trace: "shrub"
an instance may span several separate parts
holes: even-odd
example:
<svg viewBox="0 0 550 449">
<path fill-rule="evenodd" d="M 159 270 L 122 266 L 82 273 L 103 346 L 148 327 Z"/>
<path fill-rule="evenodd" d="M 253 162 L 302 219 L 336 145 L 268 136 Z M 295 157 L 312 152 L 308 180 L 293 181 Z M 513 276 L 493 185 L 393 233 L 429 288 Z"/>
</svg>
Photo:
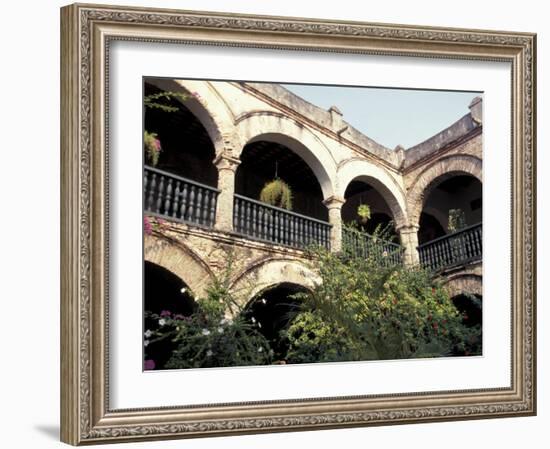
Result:
<svg viewBox="0 0 550 449">
<path fill-rule="evenodd" d="M 228 275 L 219 279 L 215 279 L 208 289 L 205 297 L 197 301 L 195 312 L 189 316 L 173 314 L 169 311 L 164 311 L 159 314 L 145 313 L 146 321 L 158 323 L 155 329 L 147 329 L 145 333 L 145 367 L 177 369 L 255 365 L 271 364 L 272 352 L 268 342 L 253 323 L 245 318 L 241 308 L 228 288 Z M 162 366 L 153 365 L 156 355 L 147 349 L 150 345 L 159 347 L 159 343 L 172 347 L 171 355 L 166 363 Z"/>
<path fill-rule="evenodd" d="M 341 254 L 332 253 L 322 248 L 313 250 L 314 267 L 322 280 L 310 294 L 297 294 L 303 301 L 304 306 L 283 336 L 289 340 L 290 348 L 286 358 L 289 363 L 397 359 L 417 357 L 434 357 L 480 351 L 471 345 L 480 329 L 468 328 L 462 324 L 462 317 L 443 287 L 431 278 L 430 274 L 421 268 L 405 267 L 395 263 L 380 264 L 375 256 L 362 257 L 345 249 Z"/>
</svg>

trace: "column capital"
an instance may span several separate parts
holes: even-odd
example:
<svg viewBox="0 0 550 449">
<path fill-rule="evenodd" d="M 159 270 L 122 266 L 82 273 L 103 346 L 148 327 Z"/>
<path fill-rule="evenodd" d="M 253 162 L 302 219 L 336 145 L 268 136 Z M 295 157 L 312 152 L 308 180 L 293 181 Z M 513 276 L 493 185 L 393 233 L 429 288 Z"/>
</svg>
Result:
<svg viewBox="0 0 550 449">
<path fill-rule="evenodd" d="M 341 208 L 346 201 L 345 198 L 333 195 L 323 200 L 323 204 L 329 209 L 334 209 L 336 208 L 341 209 Z"/>
<path fill-rule="evenodd" d="M 415 224 L 404 224 L 404 225 L 397 227 L 396 230 L 397 232 L 405 234 L 412 233 L 417 233 L 419 229 L 419 225 Z"/>
<path fill-rule="evenodd" d="M 236 171 L 236 169 L 241 162 L 241 160 L 235 157 L 230 153 L 222 152 L 215 157 L 213 163 L 219 170 L 227 170 Z"/>
</svg>

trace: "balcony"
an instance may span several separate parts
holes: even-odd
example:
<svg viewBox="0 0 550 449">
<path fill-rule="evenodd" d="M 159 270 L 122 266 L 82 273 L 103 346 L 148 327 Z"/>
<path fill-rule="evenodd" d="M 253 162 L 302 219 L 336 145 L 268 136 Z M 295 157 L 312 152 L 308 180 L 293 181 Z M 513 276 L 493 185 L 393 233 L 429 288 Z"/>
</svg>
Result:
<svg viewBox="0 0 550 449">
<path fill-rule="evenodd" d="M 332 226 L 328 223 L 254 200 L 240 195 L 234 194 L 233 224 L 235 232 L 252 238 L 277 244 L 297 248 L 305 248 L 311 245 L 319 245 L 330 249 L 330 231 Z"/>
<path fill-rule="evenodd" d="M 468 227 L 454 233 L 446 235 L 423 244 L 418 247 L 420 262 L 422 266 L 433 271 L 437 271 L 481 260 L 482 256 L 482 222 L 478 224 Z"/>
<path fill-rule="evenodd" d="M 398 265 L 403 263 L 403 258 L 404 248 L 399 244 L 375 237 L 367 233 L 352 229 L 343 229 L 343 246 L 355 256 L 360 256 L 365 258 L 372 257 L 381 264 L 386 265 Z"/>
<path fill-rule="evenodd" d="M 332 224 L 267 204 L 235 193 L 233 204 L 233 229 L 235 233 L 251 239 L 299 249 L 303 249 L 314 244 L 330 249 L 330 244 Z M 144 169 L 144 206 L 147 213 L 178 222 L 210 228 L 214 228 L 218 197 L 220 190 L 146 165 Z M 420 265 L 434 272 L 480 260 L 482 256 L 482 224 L 481 223 L 433 240 L 418 246 Z M 390 265 L 403 263 L 403 247 L 396 243 L 380 239 L 376 242 L 373 236 L 364 232 L 344 229 L 342 237 L 344 246 L 357 255 L 365 257 L 374 257 L 382 263 Z"/>
<path fill-rule="evenodd" d="M 214 227 L 215 217 L 219 190 L 161 170 L 146 166 L 144 170 L 144 208 L 149 213 L 175 221 L 207 227 Z"/>
</svg>

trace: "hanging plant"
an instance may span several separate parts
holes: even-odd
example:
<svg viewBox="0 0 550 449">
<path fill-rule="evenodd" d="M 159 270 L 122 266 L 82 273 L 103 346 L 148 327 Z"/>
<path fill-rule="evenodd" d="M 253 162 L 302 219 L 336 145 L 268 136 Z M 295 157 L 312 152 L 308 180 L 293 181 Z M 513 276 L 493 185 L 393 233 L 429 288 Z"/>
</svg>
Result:
<svg viewBox="0 0 550 449">
<path fill-rule="evenodd" d="M 150 133 L 146 130 L 144 133 L 144 148 L 146 161 L 149 165 L 153 166 L 157 166 L 159 159 L 161 150 L 161 145 L 160 141 L 157 137 L 157 133 Z"/>
<path fill-rule="evenodd" d="M 278 178 L 266 183 L 260 194 L 260 201 L 264 202 L 271 205 L 288 210 L 292 210 L 292 191 L 289 185 L 279 178 Z"/>
<path fill-rule="evenodd" d="M 448 219 L 448 232 L 453 233 L 465 228 L 467 226 L 466 223 L 465 213 L 462 209 L 459 208 L 455 209 L 450 209 Z"/>
<path fill-rule="evenodd" d="M 357 215 L 358 215 L 362 224 L 365 224 L 371 217 L 371 212 L 370 208 L 368 204 L 360 204 L 358 207 L 357 211 Z"/>
</svg>

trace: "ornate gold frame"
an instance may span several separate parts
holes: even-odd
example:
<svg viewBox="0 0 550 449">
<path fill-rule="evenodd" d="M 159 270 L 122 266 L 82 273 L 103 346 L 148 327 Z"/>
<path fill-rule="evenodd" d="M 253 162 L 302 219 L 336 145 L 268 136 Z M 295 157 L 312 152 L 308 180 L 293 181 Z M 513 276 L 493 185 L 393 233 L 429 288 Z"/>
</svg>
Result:
<svg viewBox="0 0 550 449">
<path fill-rule="evenodd" d="M 535 64 L 536 38 L 535 34 L 303 19 L 76 4 L 61 9 L 61 170 L 62 174 L 61 235 L 61 440 L 71 444 L 76 444 L 320 429 L 359 426 L 529 415 L 536 414 L 535 243 Z M 512 64 L 512 286 L 512 388 L 501 389 L 283 401 L 186 408 L 164 408 L 129 411 L 109 409 L 108 400 L 107 328 L 108 324 L 106 215 L 107 189 L 106 154 L 106 58 L 110 42 L 115 39 L 166 42 L 196 42 L 228 46 L 414 56 L 507 61 Z"/>
</svg>

